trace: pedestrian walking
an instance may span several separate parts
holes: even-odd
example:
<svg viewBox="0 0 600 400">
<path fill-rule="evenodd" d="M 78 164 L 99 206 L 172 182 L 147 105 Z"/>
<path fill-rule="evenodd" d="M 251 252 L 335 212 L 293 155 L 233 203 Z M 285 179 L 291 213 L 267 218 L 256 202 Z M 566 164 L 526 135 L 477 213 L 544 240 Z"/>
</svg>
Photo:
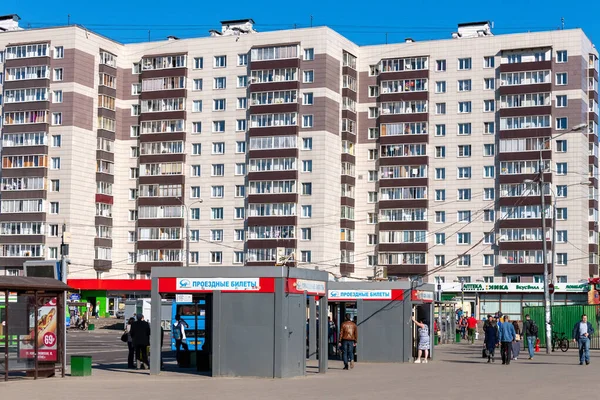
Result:
<svg viewBox="0 0 600 400">
<path fill-rule="evenodd" d="M 460 326 L 461 338 L 465 340 L 467 339 L 467 335 L 468 319 L 466 315 L 465 315 L 461 317 L 459 325 Z"/>
<path fill-rule="evenodd" d="M 470 344 L 474 344 L 475 337 L 475 333 L 477 328 L 477 319 L 472 315 L 467 319 L 466 323 L 468 332 L 468 340 L 472 343 Z"/>
<path fill-rule="evenodd" d="M 419 339 L 417 357 L 414 363 L 421 363 L 421 355 L 423 355 L 423 363 L 428 363 L 428 355 L 430 348 L 430 339 L 429 328 L 428 324 L 426 320 L 418 321 L 413 317 L 412 320 L 418 328 L 418 337 Z"/>
<path fill-rule="evenodd" d="M 514 327 L 510 322 L 509 316 L 505 316 L 504 321 L 499 327 L 501 347 L 502 365 L 509 365 L 512 357 L 512 344 L 516 339 L 516 333 Z"/>
<path fill-rule="evenodd" d="M 518 324 L 517 321 L 513 321 L 512 324 L 515 330 L 515 340 L 512 344 L 512 360 L 517 360 L 520 353 L 521 339 L 521 332 Z"/>
<path fill-rule="evenodd" d="M 344 323 L 342 323 L 340 331 L 340 344 L 343 354 L 344 371 L 354 367 L 354 348 L 356 347 L 358 338 L 358 329 L 356 324 L 351 319 L 350 314 L 346 314 Z"/>
<path fill-rule="evenodd" d="M 525 335 L 527 339 L 527 343 L 529 355 L 529 360 L 533 359 L 534 355 L 534 347 L 538 334 L 538 328 L 534 321 L 531 319 L 529 313 L 525 317 L 525 321 L 523 325 L 523 335 Z"/>
<path fill-rule="evenodd" d="M 135 321 L 135 320 L 132 316 L 127 322 L 125 327 L 125 331 L 127 334 L 128 356 L 128 369 L 133 369 L 135 368 L 134 359 L 134 354 L 135 350 L 132 339 L 131 334 L 131 329 L 132 325 Z"/>
<path fill-rule="evenodd" d="M 328 338 L 329 356 L 334 356 L 336 352 L 336 348 L 335 344 L 336 342 L 335 338 L 336 334 L 336 327 L 335 323 L 330 316 L 329 318 L 328 316 Z"/>
<path fill-rule="evenodd" d="M 137 320 L 132 324 L 130 332 L 135 351 L 136 364 L 141 361 L 141 369 L 145 369 L 145 365 L 149 368 L 148 354 L 147 350 L 150 343 L 150 336 L 151 332 L 149 323 L 145 321 L 143 315 L 139 313 Z"/>
<path fill-rule="evenodd" d="M 189 325 L 183 320 L 181 318 L 180 314 L 175 314 L 175 322 L 173 323 L 172 334 L 173 338 L 175 341 L 176 354 L 176 358 L 177 364 L 181 367 L 187 367 L 189 363 L 189 355 L 188 353 L 189 349 L 185 332 L 185 328 L 189 328 Z M 180 350 L 182 347 L 186 355 L 182 357 Z"/>
<path fill-rule="evenodd" d="M 584 361 L 586 365 L 590 365 L 590 338 L 594 331 L 592 324 L 588 322 L 586 314 L 583 314 L 580 322 L 576 323 L 573 329 L 572 337 L 574 342 L 578 343 L 579 353 L 579 357 L 580 361 L 579 365 L 583 365 Z"/>
<path fill-rule="evenodd" d="M 495 361 L 495 350 L 498 345 L 500 341 L 498 327 L 492 315 L 488 315 L 485 323 L 484 324 L 484 332 L 485 336 L 484 341 L 484 345 L 487 352 L 488 358 L 488 363 Z"/>
</svg>

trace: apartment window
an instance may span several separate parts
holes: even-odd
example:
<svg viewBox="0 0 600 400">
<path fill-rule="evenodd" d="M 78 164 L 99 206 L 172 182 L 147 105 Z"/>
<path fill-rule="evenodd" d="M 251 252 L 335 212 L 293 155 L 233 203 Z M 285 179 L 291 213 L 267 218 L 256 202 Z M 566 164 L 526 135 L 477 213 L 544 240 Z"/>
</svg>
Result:
<svg viewBox="0 0 600 400">
<path fill-rule="evenodd" d="M 568 60 L 568 55 L 567 50 L 561 50 L 556 52 L 556 62 L 559 63 L 566 63 Z"/>
<path fill-rule="evenodd" d="M 304 61 L 310 61 L 314 60 L 314 48 L 308 48 L 304 49 Z"/>
<path fill-rule="evenodd" d="M 142 70 L 142 64 L 138 62 L 134 63 L 132 63 L 132 74 L 137 75 L 137 74 L 141 74 Z"/>
<path fill-rule="evenodd" d="M 136 126 L 130 126 L 130 137 L 139 137 L 140 133 L 140 126 L 138 125 L 134 125 Z"/>
<path fill-rule="evenodd" d="M 62 81 L 63 79 L 63 68 L 56 68 L 55 70 L 54 68 L 53 80 L 56 81 Z"/>
<path fill-rule="evenodd" d="M 214 77 L 213 89 L 226 89 L 226 77 L 216 77 L 215 79 Z"/>
<path fill-rule="evenodd" d="M 494 112 L 495 110 L 495 100 L 484 100 L 484 112 Z"/>
<path fill-rule="evenodd" d="M 568 234 L 566 230 L 557 230 L 556 233 L 556 239 L 558 243 L 566 243 L 568 240 Z"/>
<path fill-rule="evenodd" d="M 235 167 L 234 175 L 239 176 L 244 176 L 246 173 L 246 163 L 237 163 L 236 162 Z"/>
<path fill-rule="evenodd" d="M 56 112 L 52 114 L 52 125 L 62 125 L 62 113 L 58 112 Z"/>
<path fill-rule="evenodd" d="M 312 172 L 312 160 L 303 160 L 302 163 L 302 172 Z"/>
<path fill-rule="evenodd" d="M 435 255 L 435 266 L 440 267 L 444 266 L 445 264 L 445 255 Z"/>
<path fill-rule="evenodd" d="M 61 168 L 61 161 L 60 157 L 52 157 L 51 160 L 51 169 L 57 170 Z"/>
<path fill-rule="evenodd" d="M 138 214 L 137 210 L 129 210 L 128 215 L 128 220 L 130 221 L 134 221 L 138 219 Z"/>
<path fill-rule="evenodd" d="M 308 241 L 310 241 L 312 237 L 312 232 L 311 228 L 301 228 L 301 240 Z"/>
<path fill-rule="evenodd" d="M 461 113 L 471 113 L 472 109 L 472 105 L 471 101 L 464 101 L 458 103 L 458 112 Z"/>
<path fill-rule="evenodd" d="M 214 99 L 213 102 L 213 111 L 225 111 L 226 107 L 226 99 Z"/>
<path fill-rule="evenodd" d="M 565 117 L 559 117 L 561 118 L 556 118 L 556 130 L 566 130 L 568 127 L 568 119 Z"/>
<path fill-rule="evenodd" d="M 483 265 L 486 266 L 494 266 L 494 255 L 492 254 L 484 254 L 483 257 Z"/>
<path fill-rule="evenodd" d="M 303 138 L 302 141 L 302 150 L 312 150 L 313 146 L 313 143 L 312 138 Z"/>
<path fill-rule="evenodd" d="M 194 208 L 190 209 L 190 218 L 193 220 L 199 220 L 200 218 L 200 209 L 198 208 Z"/>
<path fill-rule="evenodd" d="M 246 152 L 246 142 L 244 141 L 237 141 L 236 144 L 236 153 L 241 154 L 247 153 Z"/>
<path fill-rule="evenodd" d="M 446 81 L 437 81 L 435 87 L 435 92 L 438 93 L 446 93 Z"/>
<path fill-rule="evenodd" d="M 466 222 L 471 222 L 471 211 L 469 210 L 459 210 L 457 213 L 457 222 L 463 222 L 468 223 Z"/>
<path fill-rule="evenodd" d="M 211 220 L 223 220 L 224 212 L 223 213 L 223 208 L 219 207 L 215 207 L 217 208 L 211 208 Z"/>
<path fill-rule="evenodd" d="M 567 140 L 556 140 L 556 151 L 559 152 L 567 152 Z"/>
<path fill-rule="evenodd" d="M 313 115 L 303 115 L 302 120 L 302 127 L 305 128 L 312 128 L 313 126 Z"/>
<path fill-rule="evenodd" d="M 215 264 L 221 264 L 222 262 L 222 252 L 218 251 L 211 251 L 210 254 L 210 263 Z"/>
<path fill-rule="evenodd" d="M 495 90 L 495 78 L 484 78 L 484 90 Z"/>
<path fill-rule="evenodd" d="M 484 144 L 484 156 L 494 156 L 495 154 L 495 145 L 493 144 Z"/>
<path fill-rule="evenodd" d="M 458 70 L 471 70 L 472 66 L 472 59 L 470 58 L 459 58 L 458 61 Z"/>
<path fill-rule="evenodd" d="M 559 283 L 567 283 L 568 281 L 567 276 L 565 275 L 561 276 L 559 275 L 557 276 L 556 277 L 556 282 Z"/>
<path fill-rule="evenodd" d="M 557 258 L 557 265 L 563 265 L 563 266 L 568 264 L 568 254 L 566 253 L 558 253 L 556 254 Z"/>
<path fill-rule="evenodd" d="M 235 229 L 234 232 L 234 241 L 244 241 L 245 237 L 244 230 L 242 229 Z"/>
<path fill-rule="evenodd" d="M 379 86 L 369 86 L 368 89 L 368 97 L 378 97 L 379 95 Z"/>
<path fill-rule="evenodd" d="M 560 163 L 556 163 L 556 171 L 558 175 L 566 175 L 568 171 L 568 167 L 566 162 L 562 162 Z"/>
<path fill-rule="evenodd" d="M 136 200 L 138 197 L 138 189 L 129 189 L 129 200 Z"/>
<path fill-rule="evenodd" d="M 457 244 L 462 245 L 460 244 L 464 245 L 471 244 L 471 233 L 467 232 L 459 232 L 457 235 Z"/>
<path fill-rule="evenodd" d="M 470 79 L 465 79 L 467 80 L 459 80 L 458 83 L 458 91 L 460 92 L 471 91 L 472 86 L 471 82 L 472 83 Z"/>
<path fill-rule="evenodd" d="M 459 123 L 458 126 L 458 135 L 471 135 L 471 123 Z"/>
<path fill-rule="evenodd" d="M 191 188 L 191 192 L 190 197 L 193 198 L 200 198 L 201 196 L 201 188 L 198 186 L 192 186 Z"/>
<path fill-rule="evenodd" d="M 141 112 L 141 106 L 138 104 L 134 104 L 132 105 L 131 106 L 131 116 L 139 116 Z"/>
<path fill-rule="evenodd" d="M 243 88 L 247 87 L 247 76 L 245 75 L 241 76 L 238 76 L 237 79 L 237 87 L 239 88 Z"/>
<path fill-rule="evenodd" d="M 61 147 L 62 143 L 62 136 L 60 135 L 52 135 L 52 147 Z"/>
<path fill-rule="evenodd" d="M 471 195 L 471 189 L 466 188 L 462 188 L 457 190 L 457 200 L 460 201 L 470 201 L 472 196 Z"/>
<path fill-rule="evenodd" d="M 457 156 L 460 157 L 471 157 L 471 145 L 459 145 L 458 147 L 458 151 Z"/>
<path fill-rule="evenodd" d="M 192 154 L 195 155 L 201 155 L 202 151 L 201 150 L 202 148 L 200 143 L 193 143 L 192 146 Z"/>
<path fill-rule="evenodd" d="M 203 89 L 203 79 L 194 79 L 193 82 L 192 90 L 195 91 L 202 91 Z"/>
<path fill-rule="evenodd" d="M 213 164 L 212 167 L 211 172 L 211 176 L 224 176 L 224 164 Z"/>
<path fill-rule="evenodd" d="M 62 103 L 63 101 L 63 91 L 61 90 L 56 90 L 54 91 L 53 92 L 53 103 Z"/>
<path fill-rule="evenodd" d="M 457 266 L 462 267 L 466 267 L 471 266 L 471 256 L 467 254 L 463 254 L 465 255 L 459 255 L 457 262 Z M 464 282 L 470 282 L 470 277 L 460 277 L 458 278 Z M 464 278 L 469 278 L 467 279 Z"/>
<path fill-rule="evenodd" d="M 368 128 L 368 139 L 370 140 L 374 140 L 378 138 L 379 138 L 379 129 L 377 128 Z"/>
<path fill-rule="evenodd" d="M 245 97 L 239 97 L 241 98 L 237 98 L 237 104 L 236 108 L 240 110 L 245 110 L 247 107 L 247 98 Z"/>
<path fill-rule="evenodd" d="M 303 94 L 303 105 L 313 105 L 314 103 L 314 97 L 312 92 L 308 92 Z"/>
<path fill-rule="evenodd" d="M 441 59 L 443 60 L 436 60 L 436 70 L 437 72 L 441 72 L 446 71 L 447 67 L 447 64 L 445 59 Z"/>
<path fill-rule="evenodd" d="M 216 133 L 221 133 L 225 132 L 225 121 L 213 121 L 213 132 Z"/>
<path fill-rule="evenodd" d="M 556 219 L 559 220 L 567 220 L 567 208 L 556 208 Z"/>
<path fill-rule="evenodd" d="M 312 216 L 312 206 L 310 205 L 303 205 L 301 209 L 301 217 L 304 218 L 311 218 Z"/>
<path fill-rule="evenodd" d="M 219 55 L 221 56 L 215 56 L 214 59 L 214 67 L 217 68 L 225 68 L 227 65 L 227 56 L 223 55 Z"/>
<path fill-rule="evenodd" d="M 436 233 L 435 236 L 435 244 L 438 245 L 445 245 L 446 241 L 446 238 L 445 233 Z"/>
<path fill-rule="evenodd" d="M 200 177 L 201 175 L 201 166 L 199 165 L 191 165 L 191 173 L 192 177 Z"/>
<path fill-rule="evenodd" d="M 484 122 L 484 134 L 494 134 L 495 132 L 495 123 L 493 122 Z"/>
<path fill-rule="evenodd" d="M 248 54 L 238 54 L 238 61 L 237 65 L 240 66 L 247 66 L 248 64 Z"/>
<path fill-rule="evenodd" d="M 378 178 L 378 171 L 374 170 L 369 170 L 368 173 L 368 182 L 377 182 Z"/>
<path fill-rule="evenodd" d="M 312 258 L 311 251 L 308 251 L 304 250 L 302 251 L 301 252 L 301 262 L 305 263 L 309 263 L 312 262 Z"/>
<path fill-rule="evenodd" d="M 435 201 L 445 201 L 446 199 L 446 193 L 445 189 L 436 189 L 435 192 Z"/>
<path fill-rule="evenodd" d="M 556 85 L 567 85 L 568 83 L 568 75 L 565 71 L 565 73 L 557 73 L 556 76 Z"/>
<path fill-rule="evenodd" d="M 62 46 L 56 46 L 54 50 L 54 59 L 63 59 L 64 57 L 64 47 Z"/>
<path fill-rule="evenodd" d="M 494 210 L 489 209 L 485 209 L 487 210 L 484 210 L 484 222 L 494 222 L 495 220 L 495 214 Z"/>
<path fill-rule="evenodd" d="M 446 176 L 445 172 L 445 168 L 435 168 L 435 179 L 438 180 L 444 180 Z"/>
<path fill-rule="evenodd" d="M 377 224 L 377 214 L 375 213 L 367 213 L 367 224 Z M 353 215 L 354 211 L 354 209 L 352 209 L 352 217 L 348 219 L 354 219 Z"/>
<path fill-rule="evenodd" d="M 494 232 L 486 232 L 488 233 L 484 233 L 484 238 L 483 240 L 484 244 L 494 244 L 495 242 L 495 236 Z"/>
<path fill-rule="evenodd" d="M 139 169 L 135 167 L 131 167 L 133 168 L 130 168 L 130 175 L 129 173 L 130 179 L 135 179 L 139 178 Z"/>
<path fill-rule="evenodd" d="M 193 129 L 193 133 L 201 133 L 202 131 L 202 123 L 200 122 L 193 122 L 192 125 Z"/>
<path fill-rule="evenodd" d="M 193 68 L 196 69 L 203 69 L 203 57 L 195 57 L 194 60 Z"/>
<path fill-rule="evenodd" d="M 312 195 L 312 183 L 308 182 L 309 183 L 305 182 L 306 183 L 302 183 L 302 195 Z"/>
<path fill-rule="evenodd" d="M 59 192 L 60 190 L 60 181 L 58 180 L 51 180 L 51 191 L 54 192 Z"/>
<path fill-rule="evenodd" d="M 567 185 L 557 185 L 556 188 L 556 193 L 557 197 L 567 197 L 568 190 Z"/>
<path fill-rule="evenodd" d="M 435 214 L 435 222 L 438 223 L 445 223 L 446 221 L 446 215 L 445 211 L 436 211 Z"/>
<path fill-rule="evenodd" d="M 495 189 L 493 188 L 484 188 L 484 200 L 494 200 L 495 198 Z"/>
<path fill-rule="evenodd" d="M 211 198 L 223 198 L 224 196 L 224 186 L 212 186 L 211 189 Z"/>
<path fill-rule="evenodd" d="M 131 94 L 133 95 L 137 95 L 141 94 L 142 90 L 142 84 L 140 83 L 133 83 L 131 87 Z"/>
<path fill-rule="evenodd" d="M 446 114 L 446 103 L 436 103 L 435 108 L 435 113 L 438 115 L 442 115 Z"/>
<path fill-rule="evenodd" d="M 495 66 L 495 60 L 494 56 L 485 56 L 484 59 L 483 68 L 494 68 Z"/>
<path fill-rule="evenodd" d="M 216 242 L 222 242 L 223 240 L 223 230 L 219 229 L 214 229 L 210 231 L 210 235 L 211 241 Z"/>
<path fill-rule="evenodd" d="M 377 245 L 378 241 L 378 239 L 377 235 L 373 234 L 368 234 L 367 237 L 367 243 L 370 247 L 371 246 Z"/>
<path fill-rule="evenodd" d="M 243 119 L 240 119 L 236 120 L 236 132 L 245 132 L 246 130 L 247 124 L 247 120 Z"/>
<path fill-rule="evenodd" d="M 303 83 L 313 83 L 314 81 L 314 71 L 312 70 L 306 70 L 308 71 L 303 71 Z"/>
<path fill-rule="evenodd" d="M 495 174 L 495 167 L 493 166 L 484 166 L 484 178 L 494 178 Z"/>
<path fill-rule="evenodd" d="M 379 108 L 377 107 L 369 107 L 368 110 L 368 118 L 372 119 L 380 117 L 379 116 Z"/>
<path fill-rule="evenodd" d="M 457 170 L 457 178 L 460 179 L 470 179 L 472 175 L 471 174 L 471 167 L 458 167 Z"/>
<path fill-rule="evenodd" d="M 60 210 L 60 207 L 59 202 L 50 202 L 50 213 L 53 214 L 59 214 Z"/>
<path fill-rule="evenodd" d="M 202 100 L 193 100 L 193 105 L 192 112 L 202 112 Z"/>
<path fill-rule="evenodd" d="M 441 137 L 446 136 L 446 125 L 444 124 L 436 124 L 435 129 L 435 136 Z"/>
<path fill-rule="evenodd" d="M 436 146 L 435 149 L 435 158 L 445 158 L 446 156 L 446 147 L 444 146 Z"/>
<path fill-rule="evenodd" d="M 368 149 L 368 160 L 377 160 L 378 158 L 378 150 L 376 149 Z"/>
</svg>

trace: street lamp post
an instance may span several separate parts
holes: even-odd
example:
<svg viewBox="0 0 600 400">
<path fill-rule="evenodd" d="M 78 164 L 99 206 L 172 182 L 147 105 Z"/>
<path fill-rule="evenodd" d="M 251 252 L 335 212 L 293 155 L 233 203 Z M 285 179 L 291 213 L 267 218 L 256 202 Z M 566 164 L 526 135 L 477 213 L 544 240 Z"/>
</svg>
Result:
<svg viewBox="0 0 600 400">
<path fill-rule="evenodd" d="M 546 224 L 545 195 L 544 191 L 545 185 L 544 179 L 543 156 L 544 145 L 559 137 L 571 132 L 584 130 L 587 126 L 587 124 L 579 124 L 568 131 L 553 137 L 551 137 L 543 141 L 539 153 L 539 173 L 540 177 L 539 181 L 542 225 L 542 250 L 543 252 L 542 257 L 544 269 L 544 301 L 546 336 L 546 353 L 550 355 L 550 344 L 552 340 L 551 323 L 550 292 L 549 294 L 549 273 L 547 255 Z M 553 224 L 553 233 L 556 227 Z M 552 260 L 554 263 L 554 256 Z"/>
<path fill-rule="evenodd" d="M 196 204 L 200 204 L 204 202 L 202 199 L 196 201 L 192 203 L 188 206 L 185 205 L 183 198 L 178 198 L 179 202 L 180 201 L 186 212 L 186 262 L 185 266 L 189 268 L 190 254 L 189 246 L 190 244 L 190 235 L 189 214 L 189 206 L 190 207 Z"/>
</svg>

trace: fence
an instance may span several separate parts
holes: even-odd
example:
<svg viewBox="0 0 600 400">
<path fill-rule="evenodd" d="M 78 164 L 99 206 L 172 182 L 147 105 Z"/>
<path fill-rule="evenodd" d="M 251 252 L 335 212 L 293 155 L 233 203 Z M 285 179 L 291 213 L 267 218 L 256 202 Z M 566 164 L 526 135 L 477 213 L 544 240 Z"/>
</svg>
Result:
<svg viewBox="0 0 600 400">
<path fill-rule="evenodd" d="M 564 333 L 569 340 L 571 340 L 573 328 L 577 322 L 581 321 L 581 315 L 586 314 L 595 331 L 591 338 L 590 349 L 600 349 L 600 306 L 596 305 L 569 305 L 567 306 L 554 306 L 551 310 L 551 320 L 553 324 L 553 332 L 559 333 Z M 529 314 L 531 319 L 537 324 L 539 329 L 538 336 L 542 347 L 546 346 L 545 325 L 545 315 L 543 306 L 536 306 L 532 307 L 523 307 L 523 315 L 522 320 L 525 321 L 525 315 Z"/>
</svg>

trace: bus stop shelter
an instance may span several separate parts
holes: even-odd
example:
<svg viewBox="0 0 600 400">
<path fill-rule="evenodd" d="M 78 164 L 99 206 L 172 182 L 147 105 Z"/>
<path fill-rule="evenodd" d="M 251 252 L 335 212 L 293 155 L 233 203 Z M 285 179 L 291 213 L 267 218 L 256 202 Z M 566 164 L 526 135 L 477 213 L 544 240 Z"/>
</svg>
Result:
<svg viewBox="0 0 600 400">
<path fill-rule="evenodd" d="M 358 361 L 367 362 L 411 362 L 416 355 L 418 340 L 417 330 L 411 319 L 413 315 L 419 320 L 426 320 L 429 325 L 431 348 L 431 355 L 433 359 L 433 311 L 434 285 L 407 281 L 350 281 L 346 282 L 328 282 L 328 297 L 329 309 L 338 331 L 336 337 L 339 337 L 339 330 L 346 314 L 356 318 L 356 322 L 358 326 L 358 342 L 356 348 L 356 357 Z"/>
<path fill-rule="evenodd" d="M 65 314 L 64 293 L 70 289 L 67 285 L 57 279 L 13 276 L 0 276 L 0 346 L 4 351 L 4 356 L 0 358 L 0 370 L 6 381 L 11 376 L 25 375 L 33 378 L 54 376 L 58 370 L 63 378 L 65 373 L 65 366 L 66 350 L 64 346 L 65 324 Z"/>
<path fill-rule="evenodd" d="M 282 378 L 306 375 L 307 337 L 307 318 L 310 325 L 316 325 L 312 321 L 317 318 L 317 312 L 307 312 L 307 298 L 315 298 L 320 310 L 327 310 L 326 292 L 328 272 L 286 267 L 154 267 L 151 273 L 151 315 L 160 315 L 161 297 L 172 294 L 194 296 L 194 302 L 201 294 L 205 307 L 205 322 L 204 343 L 201 353 L 196 353 L 197 362 L 207 364 L 209 374 L 213 376 L 224 376 Z M 320 323 L 318 336 L 319 342 L 318 367 L 320 374 L 327 371 L 327 323 Z M 152 334 L 151 338 L 150 373 L 155 375 L 160 373 L 160 335 Z M 151 332 L 160 332 L 160 318 L 151 318 Z"/>
</svg>

